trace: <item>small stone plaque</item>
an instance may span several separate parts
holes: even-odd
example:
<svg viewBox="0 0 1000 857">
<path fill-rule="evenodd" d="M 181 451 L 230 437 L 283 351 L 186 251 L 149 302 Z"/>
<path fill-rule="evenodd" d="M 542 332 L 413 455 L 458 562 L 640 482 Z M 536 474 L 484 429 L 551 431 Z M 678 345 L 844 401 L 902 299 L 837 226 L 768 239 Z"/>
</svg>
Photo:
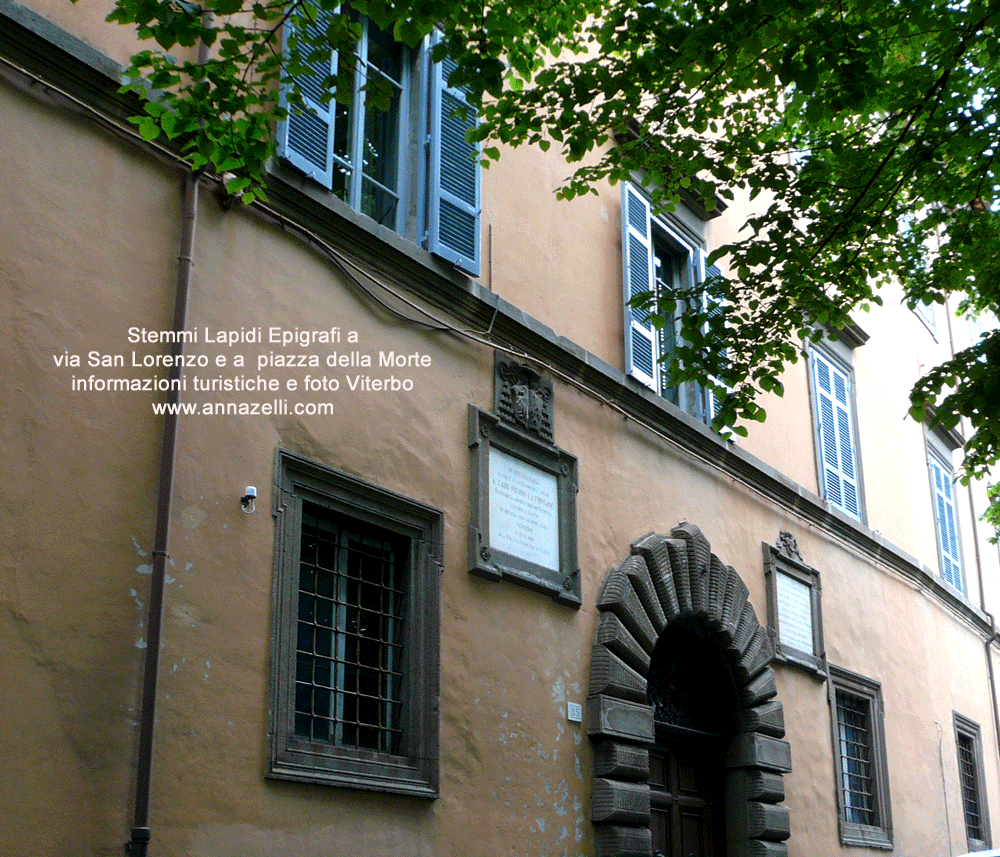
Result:
<svg viewBox="0 0 1000 857">
<path fill-rule="evenodd" d="M 814 654 L 814 642 L 812 616 L 811 589 L 808 585 L 786 574 L 778 572 L 776 577 L 780 643 L 809 654 Z"/>
<path fill-rule="evenodd" d="M 555 475 L 492 446 L 489 450 L 489 527 L 491 546 L 527 561 L 555 571 L 559 571 L 559 526 L 558 481 Z"/>
<path fill-rule="evenodd" d="M 469 409 L 469 446 L 472 452 L 470 520 L 468 534 L 469 573 L 493 580 L 507 580 L 551 595 L 558 602 L 576 608 L 581 605 L 580 572 L 577 562 L 576 503 L 578 472 L 576 457 L 472 405 Z"/>
</svg>

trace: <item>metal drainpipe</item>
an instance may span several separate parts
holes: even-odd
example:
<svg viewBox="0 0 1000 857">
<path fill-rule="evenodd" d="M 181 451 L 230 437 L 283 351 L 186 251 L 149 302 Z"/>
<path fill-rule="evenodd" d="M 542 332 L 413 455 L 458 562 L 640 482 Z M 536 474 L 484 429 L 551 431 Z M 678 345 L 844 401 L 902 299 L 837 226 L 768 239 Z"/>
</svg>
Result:
<svg viewBox="0 0 1000 857">
<path fill-rule="evenodd" d="M 168 549 L 177 440 L 178 414 L 170 406 L 180 403 L 181 361 L 177 360 L 168 373 L 172 385 L 167 396 L 168 406 L 164 421 L 153 557 L 153 565 L 147 626 L 148 630 L 142 694 L 133 822 L 129 847 L 131 857 L 146 857 L 151 834 L 149 819 L 151 774 L 164 589 L 168 557 Z M 199 175 L 189 171 L 184 180 L 182 217 L 173 331 L 185 331 L 196 228 Z M 171 348 L 172 355 L 181 356 L 184 350 L 183 336 Z"/>
</svg>

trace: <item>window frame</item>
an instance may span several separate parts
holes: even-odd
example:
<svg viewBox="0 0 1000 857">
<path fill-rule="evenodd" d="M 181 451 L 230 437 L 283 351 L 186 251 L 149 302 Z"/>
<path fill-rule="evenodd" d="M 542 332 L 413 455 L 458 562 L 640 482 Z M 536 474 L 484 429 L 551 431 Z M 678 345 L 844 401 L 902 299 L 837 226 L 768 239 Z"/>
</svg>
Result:
<svg viewBox="0 0 1000 857">
<path fill-rule="evenodd" d="M 787 555 L 774 546 L 763 543 L 768 619 L 776 660 L 804 670 L 822 680 L 826 679 L 828 672 L 822 624 L 822 591 L 819 571 Z M 778 585 L 778 575 L 784 575 L 809 587 L 813 644 L 812 651 L 807 652 L 782 641 L 780 630 L 781 612 L 779 608 Z"/>
<path fill-rule="evenodd" d="M 954 470 L 951 465 L 952 455 L 952 446 L 939 437 L 934 431 L 925 431 L 925 439 L 928 482 L 932 514 L 935 526 L 935 537 L 939 576 L 942 582 L 946 583 L 965 596 L 968 592 L 962 543 L 961 525 L 954 481 Z M 946 572 L 945 523 L 940 518 L 938 504 L 938 491 L 935 484 L 935 467 L 941 472 L 941 476 L 949 488 L 949 497 L 945 498 L 950 505 L 954 521 L 955 557 L 946 557 L 956 564 L 959 583 L 955 583 Z"/>
<path fill-rule="evenodd" d="M 463 120 L 444 112 L 447 104 L 456 104 L 469 109 L 462 90 L 447 86 L 442 62 L 432 63 L 430 54 L 440 35 L 435 32 L 415 48 L 399 45 L 402 56 L 396 144 L 396 211 L 392 222 L 380 223 L 362 210 L 363 184 L 376 182 L 364 173 L 363 160 L 365 99 L 359 95 L 367 70 L 370 19 L 361 15 L 363 34 L 355 54 L 359 60 L 353 76 L 351 104 L 342 109 L 335 100 L 326 109 L 310 98 L 307 109 L 317 120 L 312 134 L 326 134 L 326 167 L 321 168 L 304 145 L 307 131 L 292 132 L 295 115 L 277 123 L 278 148 L 274 174 L 343 217 L 346 209 L 369 223 L 371 232 L 382 227 L 417 245 L 470 277 L 480 277 L 482 249 L 482 182 L 481 143 L 468 144 L 457 135 L 478 121 L 474 111 Z M 333 151 L 339 109 L 348 110 L 348 144 L 353 156 L 344 199 L 334 188 L 333 174 L 343 162 Z M 474 165 L 474 173 L 460 184 L 459 160 L 467 155 Z M 332 51 L 328 71 L 336 70 L 338 58 Z M 281 105 L 287 107 L 287 86 L 282 86 Z"/>
<path fill-rule="evenodd" d="M 694 382 L 685 383 L 678 388 L 668 386 L 661 359 L 670 352 L 664 346 L 665 330 L 642 322 L 642 314 L 629 306 L 629 300 L 645 291 L 656 293 L 656 248 L 661 247 L 678 260 L 682 289 L 693 289 L 710 275 L 721 273 L 715 265 L 706 270 L 706 245 L 702 221 L 694 212 L 683 206 L 671 212 L 652 213 L 650 202 L 637 183 L 626 181 L 622 183 L 621 210 L 621 234 L 622 240 L 625 373 L 701 422 L 710 424 L 716 413 L 716 399 L 712 391 Z M 651 371 L 645 370 L 643 355 L 636 359 L 637 343 L 647 343 L 651 353 Z M 675 340 L 684 307 L 679 305 L 671 320 Z M 635 258 L 638 251 L 644 251 L 641 258 Z"/>
<path fill-rule="evenodd" d="M 858 414 L 854 368 L 850 356 L 850 348 L 842 342 L 825 341 L 811 344 L 808 348 L 807 366 L 809 375 L 809 391 L 818 489 L 821 497 L 833 508 L 837 509 L 852 519 L 862 524 L 866 523 L 866 510 L 863 471 L 860 452 L 860 435 L 858 427 Z M 820 409 L 821 399 L 817 378 L 818 366 L 817 358 L 845 377 L 847 384 L 847 405 L 850 411 L 848 424 L 851 434 L 851 450 L 853 455 L 854 475 L 858 509 L 857 514 L 852 513 L 843 502 L 838 503 L 830 498 L 827 483 Z M 841 453 L 838 448 L 838 462 Z"/>
<path fill-rule="evenodd" d="M 416 94 L 410 80 L 420 52 L 399 44 L 401 80 L 393 81 L 383 73 L 379 73 L 399 89 L 396 140 L 395 190 L 387 189 L 398 197 L 392 222 L 383 223 L 366 214 L 362 206 L 364 180 L 376 181 L 364 173 L 365 114 L 369 109 L 362 91 L 368 75 L 369 28 L 373 23 L 365 16 L 359 16 L 363 34 L 355 49 L 356 66 L 352 78 L 352 96 L 350 104 L 342 105 L 334 99 L 325 108 L 303 92 L 308 107 L 327 125 L 329 137 L 326 156 L 330 164 L 329 171 L 318 175 L 297 148 L 291 146 L 289 140 L 292 124 L 286 119 L 278 124 L 279 156 L 355 211 L 401 235 L 405 232 L 411 181 L 414 171 L 409 162 L 410 152 L 411 106 Z M 334 151 L 337 125 L 341 118 L 335 114 L 342 108 L 346 112 L 348 161 Z M 344 199 L 333 189 L 333 174 L 348 169 Z M 336 74 L 340 57 L 334 50 L 328 61 L 330 73 Z M 288 109 L 286 91 L 283 87 L 281 94 L 281 106 Z M 285 30 L 284 45 L 290 28 Z"/>
<path fill-rule="evenodd" d="M 827 667 L 829 672 L 828 694 L 834 767 L 834 778 L 838 812 L 838 827 L 841 844 L 888 850 L 893 849 L 893 837 L 888 767 L 884 727 L 884 706 L 880 682 L 831 664 Z M 844 794 L 844 776 L 837 702 L 839 692 L 863 701 L 868 707 L 868 753 L 871 770 L 869 779 L 874 789 L 874 811 L 877 824 L 869 825 L 849 820 Z"/>
<path fill-rule="evenodd" d="M 576 457 L 554 445 L 545 443 L 511 425 L 507 425 L 498 417 L 470 404 L 468 412 L 469 426 L 468 442 L 472 456 L 471 470 L 470 524 L 468 534 L 468 566 L 471 574 L 493 580 L 505 579 L 551 596 L 557 602 L 578 610 L 582 606 L 581 575 L 578 559 L 577 496 L 579 489 L 579 471 Z M 550 568 L 501 549 L 491 534 L 491 450 L 518 460 L 529 468 L 553 480 L 556 487 L 557 546 L 558 568 Z"/>
<path fill-rule="evenodd" d="M 439 672 L 440 579 L 443 559 L 443 512 L 285 450 L 278 449 L 275 458 L 274 498 L 275 538 L 271 697 L 267 777 L 271 778 L 434 798 L 438 796 L 439 725 L 438 720 Z M 299 587 L 298 581 L 303 502 L 310 502 L 361 524 L 385 529 L 410 541 L 409 562 L 401 572 L 406 576 L 403 656 L 404 664 L 401 723 L 403 728 L 401 755 L 302 739 L 295 736 L 295 661 Z"/>
<path fill-rule="evenodd" d="M 958 767 L 959 789 L 962 795 L 963 820 L 966 832 L 968 851 L 983 851 L 991 847 L 991 838 L 981 730 L 979 724 L 955 711 L 953 715 L 953 720 L 956 748 L 956 759 Z M 972 751 L 973 777 L 975 781 L 976 795 L 984 838 L 978 839 L 970 835 L 965 790 L 963 786 L 963 779 L 960 742 L 962 736 L 972 741 Z"/>
</svg>

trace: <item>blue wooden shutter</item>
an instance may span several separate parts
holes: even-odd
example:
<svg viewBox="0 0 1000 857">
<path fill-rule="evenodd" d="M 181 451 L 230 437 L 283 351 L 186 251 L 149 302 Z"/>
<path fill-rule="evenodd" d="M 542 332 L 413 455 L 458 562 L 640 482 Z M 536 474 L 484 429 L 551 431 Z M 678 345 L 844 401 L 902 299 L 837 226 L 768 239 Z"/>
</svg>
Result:
<svg viewBox="0 0 1000 857">
<path fill-rule="evenodd" d="M 726 394 L 714 389 L 706 390 L 706 422 L 711 422 L 719 412 L 721 408 L 722 401 Z M 725 314 L 725 307 L 721 297 L 712 293 L 706 289 L 704 296 L 706 307 L 710 320 Z M 721 271 L 715 264 L 705 267 L 704 274 L 704 279 L 708 281 L 721 277 Z M 718 347 L 718 351 L 723 361 L 728 361 L 728 348 Z M 722 384 L 721 379 L 714 378 L 718 383 Z"/>
<path fill-rule="evenodd" d="M 443 62 L 430 64 L 430 104 L 428 202 L 428 250 L 452 263 L 461 270 L 477 278 L 480 273 L 481 174 L 478 145 L 466 142 L 465 133 L 477 124 L 475 113 L 468 107 L 463 91 L 448 86 L 448 78 L 455 66 L 454 61 L 447 57 Z M 465 119 L 455 113 L 456 108 L 467 108 Z"/>
<path fill-rule="evenodd" d="M 814 370 L 814 386 L 816 397 L 817 417 L 821 464 L 821 484 L 824 496 L 829 502 L 859 520 L 861 516 L 849 381 L 849 377 L 814 349 L 811 353 Z"/>
<path fill-rule="evenodd" d="M 962 592 L 964 588 L 958 539 L 958 532 L 951 471 L 932 454 L 929 458 L 929 462 L 940 558 L 942 578 Z"/>
<path fill-rule="evenodd" d="M 330 100 L 325 106 L 320 102 L 325 92 L 324 83 L 329 75 L 335 73 L 336 56 L 332 53 L 322 59 L 308 64 L 311 71 L 296 81 L 308 109 L 298 113 L 292 113 L 278 125 L 278 155 L 328 189 L 332 187 L 334 119 L 335 103 Z M 326 31 L 330 13 L 320 12 L 316 20 L 307 25 L 307 32 L 311 34 Z M 287 87 L 282 87 L 281 105 L 287 108 Z M 293 27 L 289 23 L 285 28 L 285 45 Z"/>
<path fill-rule="evenodd" d="M 654 291 L 650 209 L 648 201 L 628 182 L 622 182 L 622 234 L 625 364 L 627 373 L 655 391 L 660 392 L 658 382 L 659 373 L 657 339 L 657 332 L 651 323 L 648 312 L 632 308 L 628 303 L 634 296 Z"/>
</svg>

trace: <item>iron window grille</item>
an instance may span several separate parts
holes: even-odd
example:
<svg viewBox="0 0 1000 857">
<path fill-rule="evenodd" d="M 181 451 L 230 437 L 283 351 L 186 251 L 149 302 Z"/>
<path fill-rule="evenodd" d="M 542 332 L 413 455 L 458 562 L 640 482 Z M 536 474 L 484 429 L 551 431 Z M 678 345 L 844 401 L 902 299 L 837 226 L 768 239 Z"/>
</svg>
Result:
<svg viewBox="0 0 1000 857">
<path fill-rule="evenodd" d="M 441 512 L 282 450 L 277 453 L 274 514 L 277 519 L 275 565 L 275 619 L 268 773 L 269 777 L 433 797 L 437 796 L 440 562 L 443 525 Z"/>
<path fill-rule="evenodd" d="M 976 851 L 990 848 L 990 837 L 983 770 L 981 739 L 979 725 L 956 713 L 954 717 L 959 780 L 962 798 L 963 811 L 969 851 Z"/>
<path fill-rule="evenodd" d="M 398 754 L 400 745 L 402 712 L 404 599 L 403 579 L 408 550 L 406 541 L 379 527 L 355 527 L 314 503 L 303 504 L 300 562 L 296 665 L 295 732 L 298 737 L 345 746 Z"/>
<path fill-rule="evenodd" d="M 831 719 L 841 844 L 886 849 L 892 849 L 892 834 L 888 774 L 883 724 L 884 716 L 880 684 L 876 682 L 829 664 Z"/>
</svg>

